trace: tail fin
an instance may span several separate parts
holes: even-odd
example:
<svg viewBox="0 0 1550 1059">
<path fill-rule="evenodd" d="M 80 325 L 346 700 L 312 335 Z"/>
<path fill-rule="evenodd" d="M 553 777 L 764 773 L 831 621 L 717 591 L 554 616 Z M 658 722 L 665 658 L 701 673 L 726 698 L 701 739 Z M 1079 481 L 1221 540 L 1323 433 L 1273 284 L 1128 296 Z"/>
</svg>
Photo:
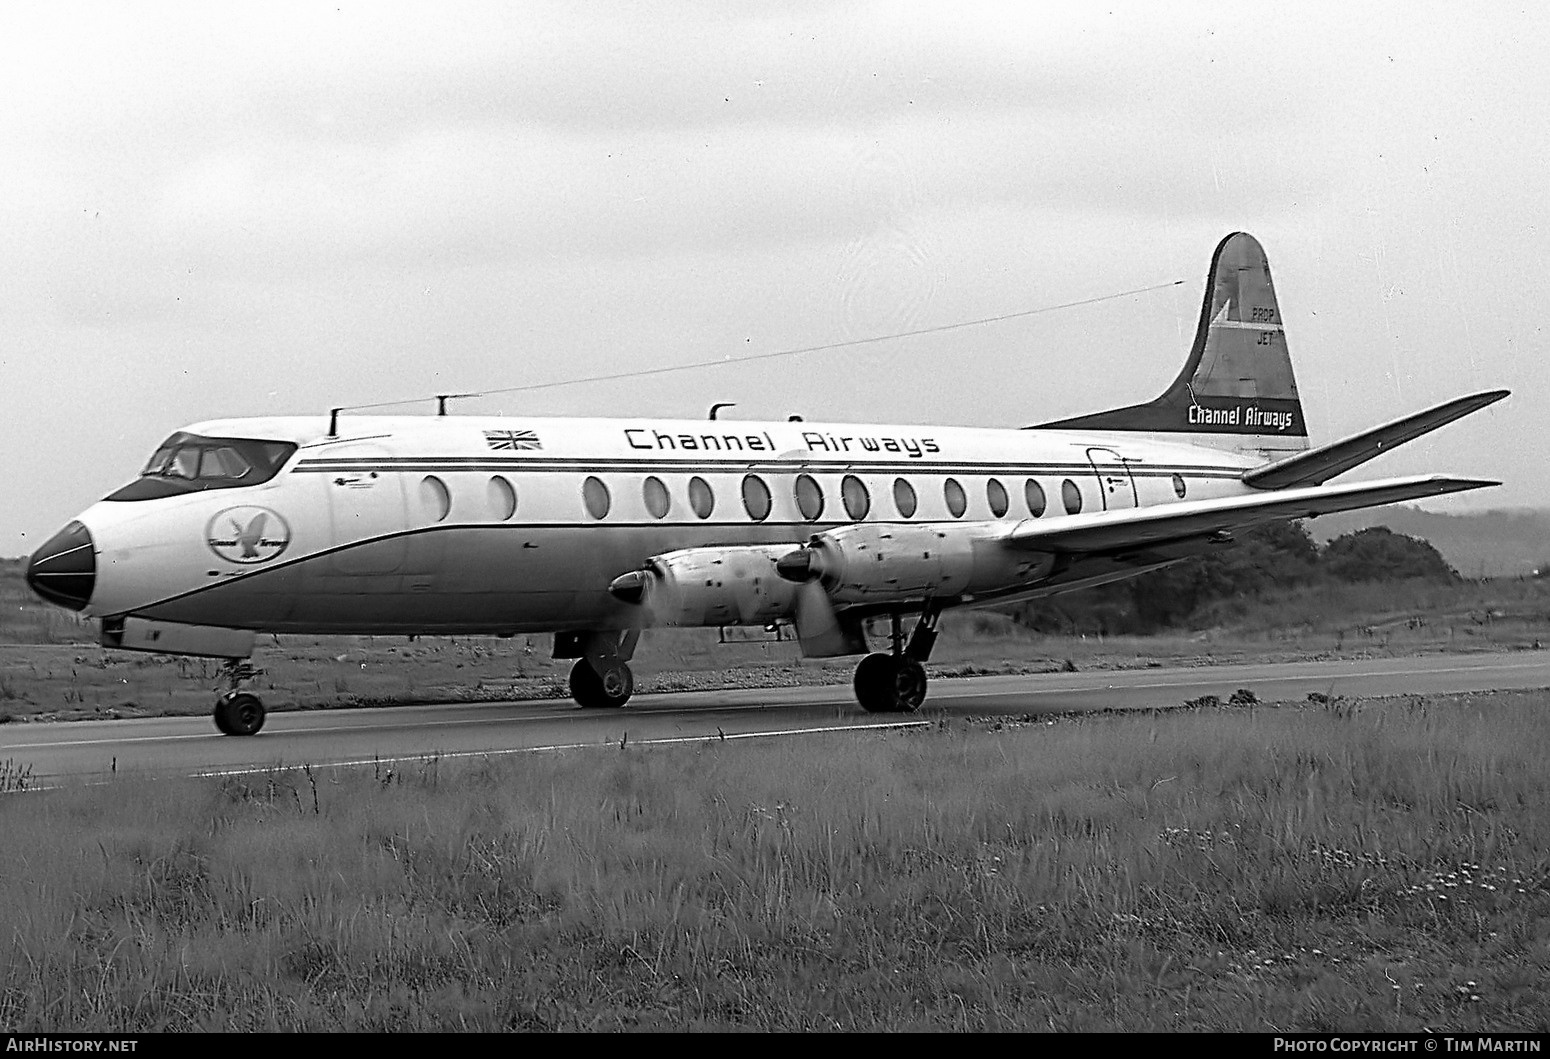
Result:
<svg viewBox="0 0 1550 1059">
<path fill-rule="evenodd" d="M 1308 449 L 1307 433 L 1268 263 L 1262 247 L 1254 237 L 1238 231 L 1222 239 L 1213 256 L 1196 337 L 1183 370 L 1163 394 L 1148 403 L 1042 424 L 1041 428 L 1147 432 L 1169 435 L 1183 441 L 1275 458 Z"/>
</svg>

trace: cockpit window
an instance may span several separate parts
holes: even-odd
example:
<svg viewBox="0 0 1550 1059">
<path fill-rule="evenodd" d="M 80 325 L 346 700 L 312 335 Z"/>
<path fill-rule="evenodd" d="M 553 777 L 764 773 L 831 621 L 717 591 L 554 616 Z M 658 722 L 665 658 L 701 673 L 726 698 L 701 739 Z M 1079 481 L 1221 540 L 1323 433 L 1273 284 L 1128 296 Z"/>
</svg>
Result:
<svg viewBox="0 0 1550 1059">
<path fill-rule="evenodd" d="M 248 461 L 236 448 L 229 446 L 202 448 L 199 478 L 204 479 L 225 479 L 238 480 L 252 475 L 254 469 Z"/>
<path fill-rule="evenodd" d="M 214 438 L 178 432 L 164 442 L 151 457 L 137 480 L 109 495 L 106 499 L 120 501 L 143 500 L 217 488 L 236 488 L 263 483 L 273 478 L 297 448 L 293 443 L 254 439 Z"/>
</svg>

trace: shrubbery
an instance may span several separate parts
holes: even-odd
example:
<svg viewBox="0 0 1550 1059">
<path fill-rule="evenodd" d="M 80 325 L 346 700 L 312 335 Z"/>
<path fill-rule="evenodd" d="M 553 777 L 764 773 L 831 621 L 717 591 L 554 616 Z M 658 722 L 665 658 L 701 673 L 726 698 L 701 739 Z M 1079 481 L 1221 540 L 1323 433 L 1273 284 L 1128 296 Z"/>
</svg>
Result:
<svg viewBox="0 0 1550 1059">
<path fill-rule="evenodd" d="M 1020 623 L 1042 631 L 1063 632 L 1143 633 L 1184 626 L 1223 601 L 1255 599 L 1304 585 L 1417 579 L 1436 582 L 1455 582 L 1462 579 L 1429 542 L 1376 527 L 1337 537 L 1321 550 L 1300 522 L 1272 524 L 1240 532 L 1232 545 L 1123 582 L 1037 601 L 1020 608 L 1014 615 Z"/>
</svg>

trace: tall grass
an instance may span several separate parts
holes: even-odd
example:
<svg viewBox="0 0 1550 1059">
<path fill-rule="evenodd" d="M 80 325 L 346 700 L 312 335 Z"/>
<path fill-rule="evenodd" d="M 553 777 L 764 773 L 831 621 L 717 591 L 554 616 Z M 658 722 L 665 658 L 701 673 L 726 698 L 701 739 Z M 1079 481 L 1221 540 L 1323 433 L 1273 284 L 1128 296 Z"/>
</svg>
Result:
<svg viewBox="0 0 1550 1059">
<path fill-rule="evenodd" d="M 1542 768 L 1550 743 L 1545 694 L 1497 694 L 1439 700 L 1196 713 L 1031 725 L 955 725 L 916 735 L 561 754 L 461 767 L 438 761 L 347 772 L 288 771 L 219 781 L 132 783 L 0 799 L 0 1027 L 100 1030 L 214 1029 L 689 1028 L 1415 1029 L 1427 1027 L 1543 1029 L 1550 1007 L 1541 987 L 1550 968 L 1550 781 Z"/>
</svg>

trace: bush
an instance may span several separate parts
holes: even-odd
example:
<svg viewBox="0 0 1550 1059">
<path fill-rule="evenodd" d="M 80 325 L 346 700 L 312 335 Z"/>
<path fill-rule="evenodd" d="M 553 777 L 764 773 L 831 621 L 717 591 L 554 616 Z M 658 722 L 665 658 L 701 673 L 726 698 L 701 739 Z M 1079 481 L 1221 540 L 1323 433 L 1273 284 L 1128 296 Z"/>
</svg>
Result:
<svg viewBox="0 0 1550 1059">
<path fill-rule="evenodd" d="M 1386 581 L 1416 578 L 1441 582 L 1458 582 L 1461 577 L 1427 541 L 1393 532 L 1385 527 L 1372 527 L 1331 540 L 1324 550 L 1320 562 L 1327 576 L 1343 581 Z"/>
</svg>

